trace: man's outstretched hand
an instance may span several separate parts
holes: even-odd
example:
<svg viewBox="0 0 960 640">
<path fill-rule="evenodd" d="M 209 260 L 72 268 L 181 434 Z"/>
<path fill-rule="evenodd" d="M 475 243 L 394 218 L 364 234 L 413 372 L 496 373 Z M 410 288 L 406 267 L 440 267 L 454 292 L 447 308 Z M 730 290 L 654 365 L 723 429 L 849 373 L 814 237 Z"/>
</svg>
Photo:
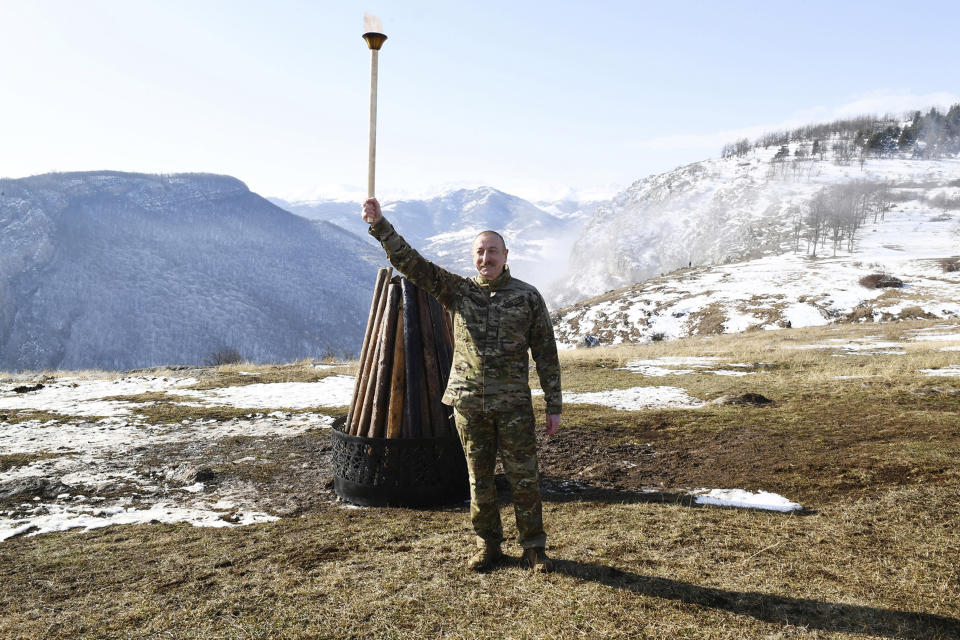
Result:
<svg viewBox="0 0 960 640">
<path fill-rule="evenodd" d="M 371 225 L 376 224 L 382 217 L 381 207 L 378 201 L 374 198 L 370 198 L 363 203 L 362 217 L 364 221 Z"/>
<path fill-rule="evenodd" d="M 556 433 L 560 425 L 561 418 L 561 414 L 546 414 L 546 429 L 545 433 L 549 436 Z"/>
</svg>

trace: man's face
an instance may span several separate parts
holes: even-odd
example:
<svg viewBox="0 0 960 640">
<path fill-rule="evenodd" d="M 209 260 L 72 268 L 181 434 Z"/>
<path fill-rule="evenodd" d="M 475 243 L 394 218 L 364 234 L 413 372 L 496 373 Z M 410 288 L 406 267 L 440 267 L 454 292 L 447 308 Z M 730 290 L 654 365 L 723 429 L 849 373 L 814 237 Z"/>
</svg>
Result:
<svg viewBox="0 0 960 640">
<path fill-rule="evenodd" d="M 473 247 L 475 265 L 481 277 L 488 281 L 492 281 L 501 275 L 507 258 L 508 251 L 499 237 L 492 234 L 481 234 L 475 239 Z"/>
</svg>

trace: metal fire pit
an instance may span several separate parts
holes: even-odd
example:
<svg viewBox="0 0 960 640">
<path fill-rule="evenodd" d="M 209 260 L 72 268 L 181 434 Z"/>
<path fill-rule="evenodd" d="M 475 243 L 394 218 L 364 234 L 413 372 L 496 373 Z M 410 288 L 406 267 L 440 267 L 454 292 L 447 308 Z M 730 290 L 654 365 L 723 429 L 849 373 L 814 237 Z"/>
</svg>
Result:
<svg viewBox="0 0 960 640">
<path fill-rule="evenodd" d="M 332 431 L 333 442 L 332 455 L 335 479 L 334 486 L 337 495 L 345 501 L 362 506 L 385 506 L 430 507 L 461 502 L 469 497 L 468 476 L 465 457 L 458 437 L 385 439 L 354 436 L 334 427 Z"/>
</svg>

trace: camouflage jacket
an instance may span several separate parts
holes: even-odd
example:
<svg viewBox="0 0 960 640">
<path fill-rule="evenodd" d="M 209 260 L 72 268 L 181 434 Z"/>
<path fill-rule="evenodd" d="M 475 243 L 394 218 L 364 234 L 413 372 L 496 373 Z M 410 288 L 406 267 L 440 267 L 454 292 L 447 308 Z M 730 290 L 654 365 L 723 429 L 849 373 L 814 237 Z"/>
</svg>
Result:
<svg viewBox="0 0 960 640">
<path fill-rule="evenodd" d="M 560 368 L 553 329 L 544 300 L 535 287 L 512 277 L 506 265 L 501 276 L 489 283 L 478 276 L 471 279 L 454 274 L 425 259 L 400 236 L 386 219 L 382 218 L 368 230 L 382 244 L 391 263 L 410 280 L 434 296 L 453 316 L 455 344 L 451 373 L 442 401 L 464 410 L 483 411 L 507 410 L 530 401 L 528 350 L 532 353 L 545 397 L 547 413 L 560 414 L 562 409 Z"/>
</svg>

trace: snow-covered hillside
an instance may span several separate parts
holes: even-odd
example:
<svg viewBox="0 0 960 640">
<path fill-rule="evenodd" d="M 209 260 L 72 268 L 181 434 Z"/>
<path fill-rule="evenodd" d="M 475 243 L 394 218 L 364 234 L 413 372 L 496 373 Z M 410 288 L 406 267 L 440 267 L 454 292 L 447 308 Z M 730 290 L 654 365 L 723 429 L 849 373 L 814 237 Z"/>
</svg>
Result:
<svg viewBox="0 0 960 640">
<path fill-rule="evenodd" d="M 641 342 L 699 334 L 820 325 L 839 320 L 888 320 L 900 318 L 960 316 L 960 212 L 932 206 L 929 199 L 931 192 L 960 198 L 960 161 L 948 160 L 938 162 L 871 160 L 863 167 L 869 175 L 891 179 L 901 187 L 891 190 L 897 203 L 874 223 L 872 215 L 859 231 L 852 253 L 840 248 L 834 257 L 831 246 L 817 257 L 810 256 L 801 240 L 800 250 L 715 266 L 686 268 L 583 301 L 554 314 L 558 341 L 567 345 Z M 779 208 L 802 199 L 809 191 L 808 183 L 775 185 Z M 879 272 L 903 280 L 904 287 L 870 288 L 859 283 L 862 278 Z M 859 167 L 841 168 L 829 165 L 820 173 L 821 185 L 829 175 L 836 179 L 859 173 Z M 676 230 L 693 231 L 693 217 L 687 216 Z M 760 200 L 766 196 L 757 190 L 759 211 L 771 206 Z M 776 218 L 767 217 L 767 224 L 775 226 Z M 741 176 L 741 182 L 750 184 L 750 176 Z M 743 221 L 749 212 L 743 209 Z"/>
<path fill-rule="evenodd" d="M 477 274 L 471 262 L 471 243 L 478 232 L 488 229 L 499 231 L 507 242 L 512 273 L 542 289 L 566 269 L 570 248 L 597 204 L 568 201 L 535 204 L 489 187 L 458 189 L 427 200 L 406 200 L 384 203 L 384 214 L 405 238 L 426 257 L 455 272 L 470 276 Z M 366 236 L 366 228 L 359 215 L 360 204 L 335 201 L 293 202 L 274 200 L 278 205 L 306 218 L 330 222 L 358 235 Z M 377 245 L 371 237 L 368 242 Z"/>
<path fill-rule="evenodd" d="M 795 155 L 802 142 L 789 145 L 783 162 L 773 161 L 779 150 L 775 147 L 754 149 L 745 155 L 701 161 L 670 172 L 641 179 L 608 203 L 599 207 L 574 246 L 567 275 L 550 287 L 553 299 L 565 305 L 683 268 L 721 264 L 789 251 L 794 248 L 793 233 L 798 216 L 803 216 L 815 194 L 826 186 L 856 182 L 911 190 L 918 197 L 931 198 L 960 179 L 960 161 L 954 159 L 932 160 L 909 160 L 897 158 L 870 158 L 862 165 L 855 160 L 836 165 L 828 151 L 822 158 L 806 152 L 801 159 Z"/>
<path fill-rule="evenodd" d="M 216 350 L 233 349 L 252 361 L 278 361 L 358 351 L 379 255 L 366 244 L 331 224 L 315 225 L 272 205 L 234 178 L 201 174 L 159 176 L 108 172 L 48 174 L 0 182 L 0 369 L 87 368 L 124 369 L 162 364 L 201 364 Z"/>
</svg>

